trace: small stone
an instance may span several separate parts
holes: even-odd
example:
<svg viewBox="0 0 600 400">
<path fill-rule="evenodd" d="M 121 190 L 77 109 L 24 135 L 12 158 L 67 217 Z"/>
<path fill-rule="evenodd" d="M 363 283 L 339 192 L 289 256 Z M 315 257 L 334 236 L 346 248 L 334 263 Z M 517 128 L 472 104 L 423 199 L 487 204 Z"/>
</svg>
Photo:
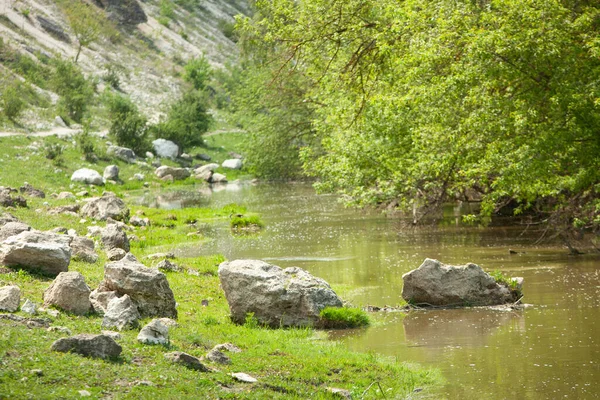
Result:
<svg viewBox="0 0 600 400">
<path fill-rule="evenodd" d="M 47 309 L 42 310 L 49 315 L 55 318 L 57 318 L 60 314 L 60 312 L 58 310 L 49 308 Z"/>
<path fill-rule="evenodd" d="M 57 332 L 65 334 L 69 336 L 73 335 L 72 334 L 71 330 L 69 328 L 62 326 L 52 326 L 48 328 L 47 327 L 47 331 L 52 332 Z"/>
<path fill-rule="evenodd" d="M 89 391 L 85 390 L 81 390 L 77 393 L 79 393 L 81 397 L 87 397 L 91 396 L 91 393 Z"/>
<path fill-rule="evenodd" d="M 199 371 L 204 372 L 209 372 L 210 370 L 205 366 L 201 363 L 199 359 L 195 357 L 183 352 L 175 351 L 176 352 L 167 353 L 163 356 L 168 360 L 174 363 L 181 364 L 188 368 Z"/>
<path fill-rule="evenodd" d="M 137 381 L 135 385 L 138 386 L 154 386 L 154 383 L 152 381 L 144 380 L 140 380 L 142 381 Z"/>
<path fill-rule="evenodd" d="M 28 299 L 27 299 L 23 305 L 21 307 L 21 311 L 27 313 L 31 315 L 35 315 L 37 312 L 37 306 L 32 302 Z"/>
<path fill-rule="evenodd" d="M 145 177 L 144 175 L 140 173 L 137 173 L 133 175 L 133 178 L 134 180 L 143 181 Z"/>
<path fill-rule="evenodd" d="M 163 258 L 168 259 L 173 259 L 175 258 L 175 254 L 171 252 L 167 252 L 169 253 L 155 253 L 147 256 L 148 259 L 159 259 Z"/>
<path fill-rule="evenodd" d="M 104 169 L 103 176 L 105 180 L 109 180 L 116 181 L 119 179 L 119 171 L 120 173 L 118 166 L 114 165 L 109 165 Z"/>
<path fill-rule="evenodd" d="M 102 334 L 112 338 L 114 340 L 121 340 L 122 338 L 121 334 L 118 332 L 106 330 L 102 330 L 101 332 Z"/>
<path fill-rule="evenodd" d="M 19 308 L 21 292 L 19 287 L 15 285 L 11 285 L 0 288 L 0 311 L 16 312 Z"/>
<path fill-rule="evenodd" d="M 173 263 L 166 259 L 160 262 L 157 266 L 158 269 L 162 271 L 170 271 L 174 272 L 182 270 L 181 269 L 178 265 Z"/>
<path fill-rule="evenodd" d="M 243 351 L 240 348 L 235 345 L 231 343 L 223 343 L 225 344 L 220 344 L 215 346 L 212 350 L 223 351 L 228 351 L 234 353 L 239 353 Z"/>
<path fill-rule="evenodd" d="M 255 383 L 259 381 L 255 378 L 245 373 L 240 372 L 238 373 L 231 373 L 230 375 L 235 379 L 241 382 L 248 383 Z"/>
<path fill-rule="evenodd" d="M 214 349 L 208 352 L 206 357 L 211 361 L 221 364 L 231 364 L 231 362 L 230 358 L 220 351 Z"/>
<path fill-rule="evenodd" d="M 112 248 L 114 249 L 109 249 L 107 252 L 107 256 L 108 260 L 112 261 L 116 261 L 120 260 L 125 257 L 125 255 L 128 253 L 123 250 L 124 249 L 116 248 Z"/>
<path fill-rule="evenodd" d="M 33 369 L 29 372 L 33 375 L 40 377 L 44 375 L 43 370 L 39 369 Z"/>
<path fill-rule="evenodd" d="M 330 393 L 339 398 L 348 399 L 352 399 L 352 397 L 351 392 L 345 389 L 336 388 L 328 387 L 326 390 Z"/>
<path fill-rule="evenodd" d="M 153 345 L 159 344 L 166 345 L 169 343 L 169 328 L 162 323 L 159 319 L 154 319 L 149 323 L 145 326 L 141 330 L 136 339 L 141 343 Z"/>
<path fill-rule="evenodd" d="M 171 328 L 178 327 L 179 325 L 176 321 L 170 318 L 164 317 L 162 318 L 158 318 L 159 321 L 165 326 L 169 328 Z"/>
</svg>

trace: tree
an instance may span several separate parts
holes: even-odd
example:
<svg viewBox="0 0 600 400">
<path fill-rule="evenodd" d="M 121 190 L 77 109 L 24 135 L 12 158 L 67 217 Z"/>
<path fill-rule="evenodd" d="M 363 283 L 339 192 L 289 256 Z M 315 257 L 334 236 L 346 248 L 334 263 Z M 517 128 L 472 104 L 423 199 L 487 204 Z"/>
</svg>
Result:
<svg viewBox="0 0 600 400">
<path fill-rule="evenodd" d="M 207 132 L 212 122 L 212 117 L 208 112 L 208 102 L 206 93 L 191 89 L 185 92 L 179 100 L 172 104 L 167 114 L 166 120 L 160 122 L 154 128 L 154 136 L 170 140 L 178 144 L 183 149 L 203 144 L 203 140 L 202 135 Z"/>
<path fill-rule="evenodd" d="M 280 60 L 279 68 L 268 64 L 268 69 L 282 71 L 277 79 L 289 79 L 285 71 L 291 68 L 306 79 L 304 100 L 317 105 L 312 122 L 319 144 L 302 148 L 305 172 L 319 179 L 319 189 L 339 191 L 357 205 L 392 203 L 409 210 L 416 205 L 429 205 L 422 212 L 438 208 L 445 201 L 462 195 L 466 189 L 477 188 L 483 195 L 481 217 L 488 217 L 509 204 L 515 213 L 531 212 L 561 232 L 577 225 L 598 230 L 600 223 L 600 120 L 600 41 L 600 5 L 593 1 L 525 0 L 381 0 L 314 0 L 308 1 L 257 1 L 258 14 L 241 22 L 244 41 L 257 44 L 259 55 L 266 51 L 272 60 Z"/>
<path fill-rule="evenodd" d="M 76 37 L 78 42 L 78 47 L 74 62 L 77 63 L 80 54 L 83 47 L 87 47 L 99 39 L 105 32 L 109 23 L 104 14 L 92 5 L 80 0 L 70 0 L 72 1 L 63 2 L 64 6 L 64 10 L 72 30 Z"/>
</svg>

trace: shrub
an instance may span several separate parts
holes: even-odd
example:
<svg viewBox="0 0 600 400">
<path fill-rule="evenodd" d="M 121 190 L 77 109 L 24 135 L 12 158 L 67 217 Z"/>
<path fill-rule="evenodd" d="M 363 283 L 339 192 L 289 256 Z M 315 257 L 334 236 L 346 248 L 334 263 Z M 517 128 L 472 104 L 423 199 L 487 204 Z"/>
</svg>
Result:
<svg viewBox="0 0 600 400">
<path fill-rule="evenodd" d="M 102 80 L 112 87 L 112 88 L 116 90 L 120 90 L 121 76 L 124 70 L 123 67 L 112 64 L 106 64 L 105 67 L 105 71 L 102 76 Z"/>
<path fill-rule="evenodd" d="M 80 122 L 85 114 L 93 98 L 95 88 L 93 82 L 85 77 L 77 65 L 69 61 L 54 59 L 55 70 L 52 76 L 51 84 L 55 92 L 61 97 L 58 103 L 59 110 L 67 115 L 75 121 Z"/>
<path fill-rule="evenodd" d="M 109 133 L 114 139 L 118 145 L 130 148 L 136 152 L 140 153 L 146 151 L 149 147 L 149 133 L 146 119 L 138 110 L 129 98 L 119 95 L 108 95 L 108 104 L 109 116 L 111 123 Z"/>
<path fill-rule="evenodd" d="M 183 149 L 193 146 L 204 144 L 202 136 L 209 128 L 212 121 L 212 117 L 208 112 L 208 108 L 206 96 L 198 91 L 193 90 L 185 93 L 180 100 L 173 104 L 168 112 L 166 120 L 160 122 L 153 128 L 154 132 L 154 136 L 170 140 L 176 143 Z"/>
<path fill-rule="evenodd" d="M 2 108 L 4 113 L 8 119 L 14 122 L 26 107 L 26 103 L 23 100 L 21 94 L 22 88 L 20 82 L 17 81 L 7 86 L 3 91 L 0 99 Z"/>
<path fill-rule="evenodd" d="M 369 325 L 370 321 L 368 315 L 363 311 L 357 308 L 341 307 L 327 307 L 320 311 L 320 319 L 318 327 L 328 329 L 338 329 L 355 328 Z"/>
<path fill-rule="evenodd" d="M 77 146 L 84 156 L 86 161 L 93 162 L 97 161 L 96 151 L 94 143 L 89 131 L 87 125 L 82 132 L 76 135 L 75 139 L 77 144 Z"/>
<path fill-rule="evenodd" d="M 201 90 L 205 88 L 210 77 L 211 77 L 212 71 L 209 63 L 207 59 L 203 56 L 195 58 L 188 61 L 184 68 L 184 73 L 183 77 L 185 81 L 189 82 L 193 85 L 196 90 Z"/>
<path fill-rule="evenodd" d="M 59 165 L 63 163 L 63 159 L 62 157 L 65 147 L 57 143 L 50 143 L 48 142 L 44 144 L 44 151 L 46 159 L 52 160 L 55 164 Z"/>
</svg>

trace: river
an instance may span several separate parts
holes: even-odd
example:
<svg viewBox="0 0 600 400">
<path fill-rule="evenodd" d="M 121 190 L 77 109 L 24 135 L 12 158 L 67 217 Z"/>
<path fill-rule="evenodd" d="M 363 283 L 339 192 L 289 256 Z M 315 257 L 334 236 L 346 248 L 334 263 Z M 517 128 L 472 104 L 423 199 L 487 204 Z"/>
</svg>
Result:
<svg viewBox="0 0 600 400">
<path fill-rule="evenodd" d="M 358 351 L 371 351 L 403 361 L 438 368 L 446 380 L 442 385 L 414 394 L 415 399 L 585 399 L 600 398 L 600 259 L 598 255 L 569 256 L 565 248 L 533 245 L 538 234 L 513 226 L 485 228 L 460 225 L 460 210 L 450 208 L 442 225 L 426 228 L 408 228 L 397 220 L 378 213 L 345 208 L 331 195 L 316 195 L 311 187 L 305 184 L 257 185 L 237 185 L 233 184 L 214 191 L 194 189 L 144 196 L 144 204 L 170 208 L 204 205 L 220 206 L 230 203 L 238 203 L 261 215 L 266 225 L 264 233 L 253 237 L 235 238 L 230 234 L 226 221 L 218 226 L 211 238 L 200 246 L 183 247 L 177 255 L 185 257 L 222 253 L 229 259 L 246 258 L 262 259 L 282 267 L 299 266 L 326 280 L 335 287 L 348 288 L 345 299 L 356 305 L 397 305 L 401 300 L 402 274 L 418 267 L 427 256 L 449 264 L 477 263 L 488 271 L 500 270 L 511 276 L 524 276 L 524 301 L 534 306 L 521 311 L 497 311 L 470 309 L 415 311 L 403 318 L 399 313 L 385 314 L 384 323 L 360 330 L 332 332 L 329 336 Z M 510 248 L 519 254 L 509 253 Z"/>
</svg>

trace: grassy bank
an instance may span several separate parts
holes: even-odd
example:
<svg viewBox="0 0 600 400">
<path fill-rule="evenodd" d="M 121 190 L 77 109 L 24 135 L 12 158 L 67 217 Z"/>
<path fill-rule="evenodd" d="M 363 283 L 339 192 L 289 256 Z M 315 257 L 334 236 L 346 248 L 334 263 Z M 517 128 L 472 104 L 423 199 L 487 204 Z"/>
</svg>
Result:
<svg viewBox="0 0 600 400">
<path fill-rule="evenodd" d="M 119 342 L 124 350 L 117 361 L 105 361 L 49 351 L 51 344 L 66 334 L 39 328 L 28 328 L 22 324 L 0 319 L 0 398 L 79 398 L 82 389 L 94 398 L 337 398 L 326 389 L 332 387 L 347 389 L 358 399 L 372 383 L 364 398 L 406 398 L 416 389 L 435 383 L 438 378 L 436 373 L 375 355 L 351 352 L 342 345 L 328 340 L 326 332 L 310 329 L 270 329 L 259 326 L 251 318 L 245 325 L 234 325 L 229 318 L 229 310 L 216 273 L 223 256 L 214 255 L 206 257 L 178 258 L 174 260 L 184 271 L 165 272 L 178 304 L 179 327 L 170 329 L 170 346 L 151 346 L 139 344 L 136 339 L 138 331 L 124 331 Z M 141 212 L 151 221 L 151 227 L 138 227 L 127 233 L 132 239 L 131 251 L 144 265 L 151 266 L 159 262 L 146 257 L 152 253 L 173 251 L 183 244 L 200 246 L 210 236 L 211 226 L 217 222 L 227 220 L 232 213 L 261 210 L 247 210 L 234 204 L 217 209 L 197 208 L 178 210 L 158 210 L 134 204 L 131 189 L 141 189 L 141 184 L 126 180 L 142 167 L 117 161 L 125 184 L 106 186 L 128 202 L 132 213 Z M 91 195 L 99 194 L 105 189 L 72 185 L 68 179 L 73 170 L 86 166 L 102 171 L 104 165 L 116 163 L 110 159 L 86 165 L 72 143 L 55 138 L 32 139 L 20 138 L 0 138 L 1 185 L 19 187 L 26 181 L 49 194 L 53 192 L 88 190 Z M 46 230 L 59 226 L 76 229 L 81 236 L 94 221 L 81 222 L 79 216 L 46 214 L 48 208 L 70 202 L 48 196 L 44 199 L 27 198 L 29 207 L 7 210 L 36 229 Z M 214 372 L 202 373 L 171 364 L 163 356 L 169 351 L 183 351 L 200 358 L 215 345 L 230 342 L 241 348 L 241 353 L 228 353 L 231 365 L 222 365 L 204 361 Z M 22 298 L 41 305 L 43 292 L 53 279 L 21 271 L 1 270 L 0 285 L 17 284 L 22 290 Z M 50 318 L 52 326 L 67 327 L 72 334 L 101 332 L 101 317 L 93 315 L 83 317 L 62 313 L 57 318 L 41 313 L 39 317 Z M 97 249 L 100 258 L 94 265 L 72 260 L 69 269 L 82 273 L 91 289 L 96 288 L 102 279 L 106 257 L 103 249 Z M 36 154 L 26 149 L 34 141 L 38 141 L 42 149 L 45 141 L 65 144 L 61 166 L 47 159 L 41 150 Z M 172 186 L 193 184 L 192 190 L 202 185 L 196 181 L 168 183 L 157 180 L 150 171 L 146 176 L 152 190 L 164 190 Z M 246 372 L 259 380 L 254 384 L 239 383 L 230 376 L 231 372 Z"/>
</svg>

